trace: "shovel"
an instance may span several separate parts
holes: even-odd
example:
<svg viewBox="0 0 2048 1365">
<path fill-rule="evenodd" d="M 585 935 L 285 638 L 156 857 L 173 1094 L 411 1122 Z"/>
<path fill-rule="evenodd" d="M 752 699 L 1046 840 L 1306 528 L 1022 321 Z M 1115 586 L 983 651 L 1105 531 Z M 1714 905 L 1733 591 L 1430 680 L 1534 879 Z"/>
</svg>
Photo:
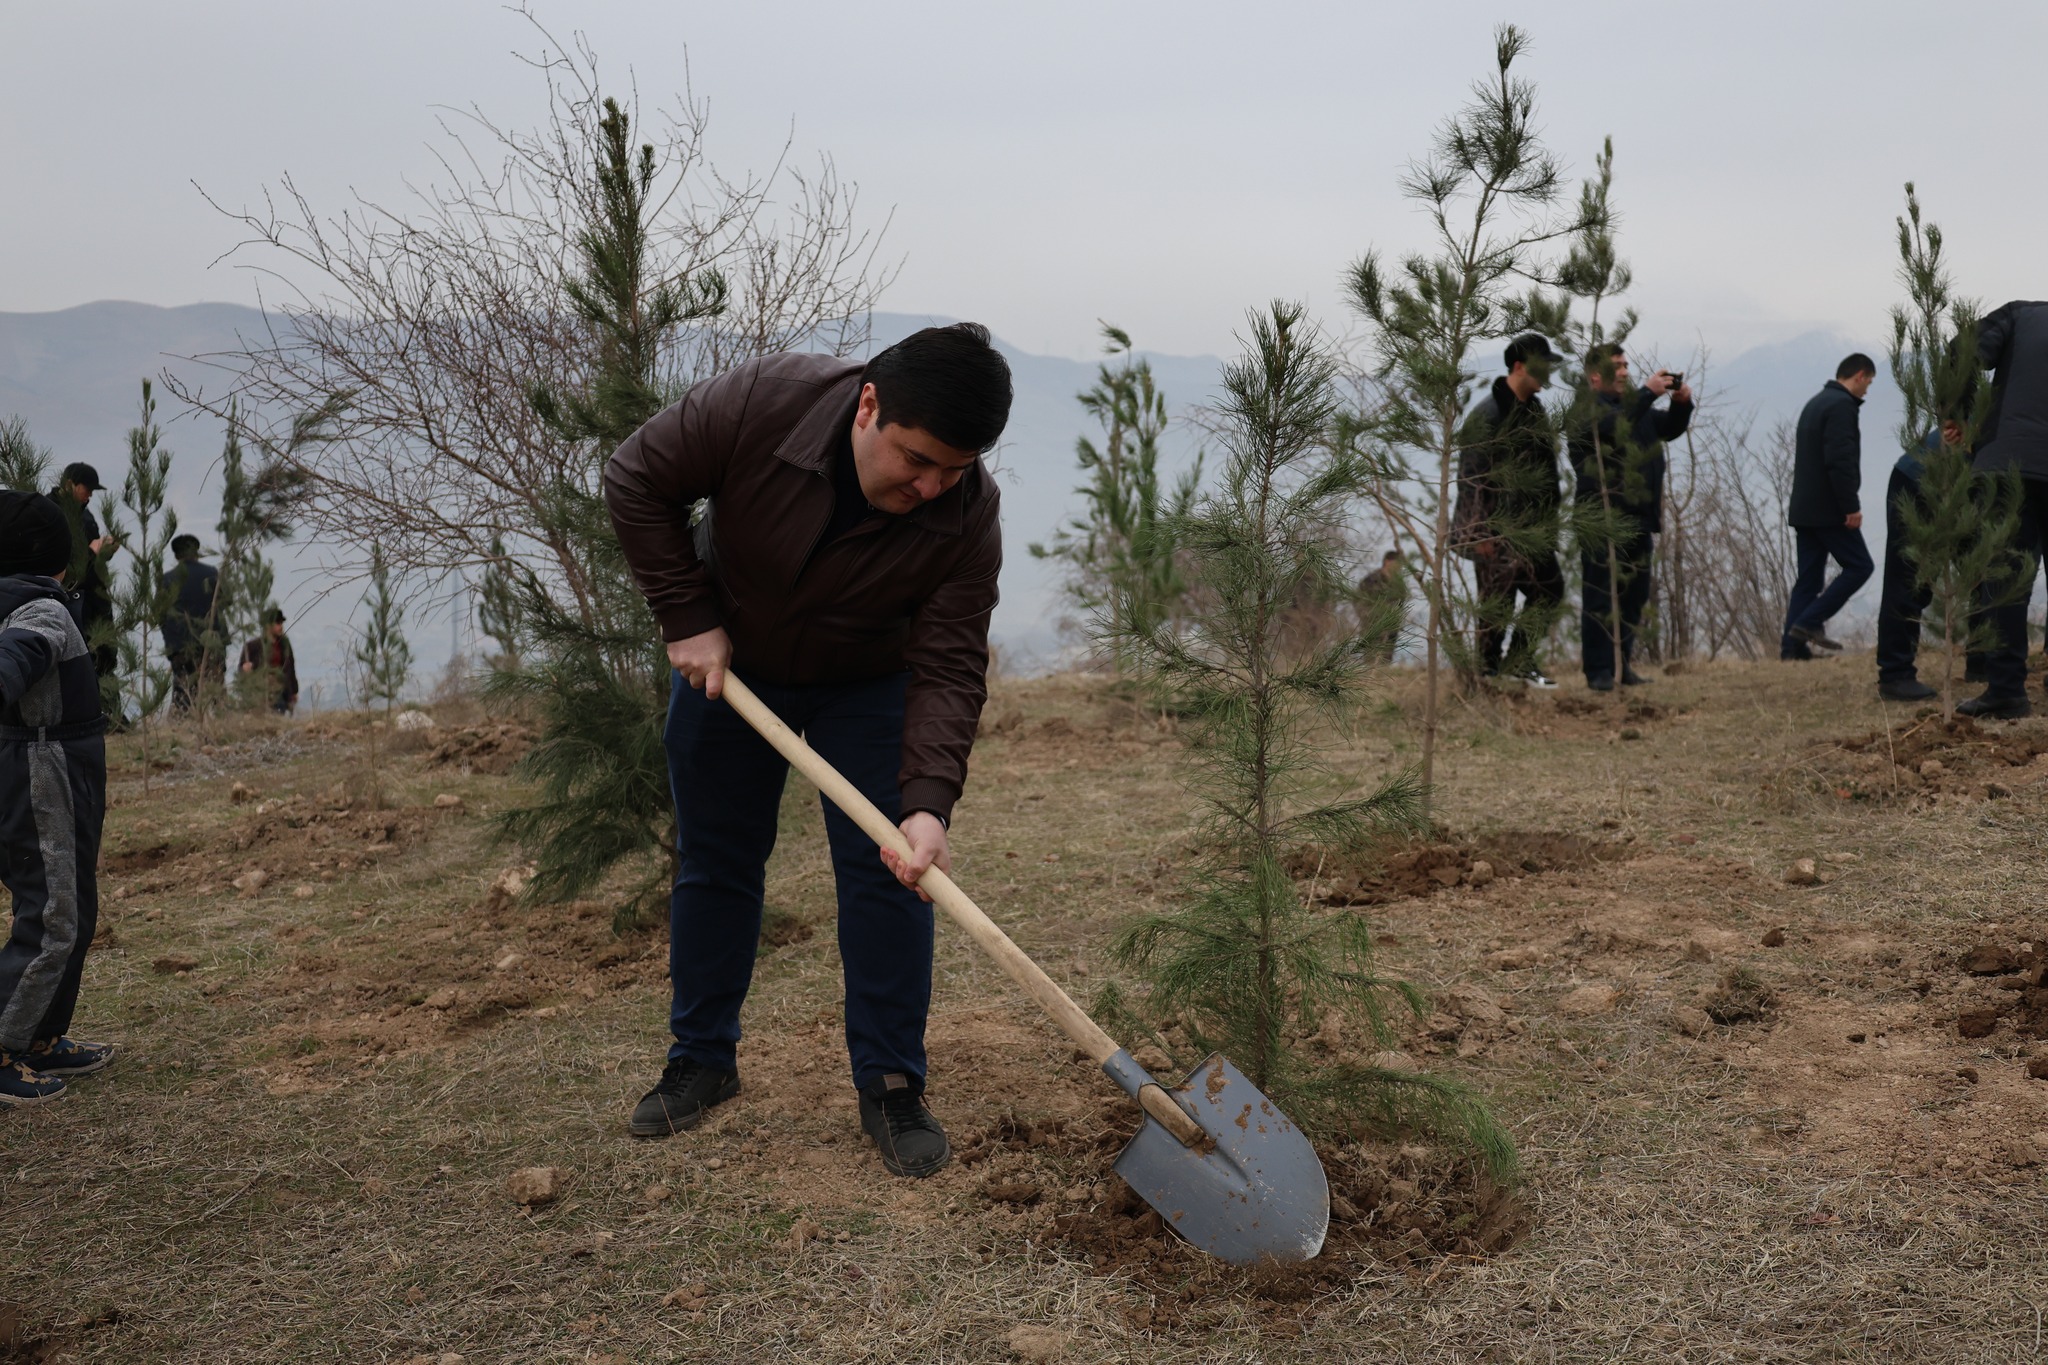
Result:
<svg viewBox="0 0 2048 1365">
<path fill-rule="evenodd" d="M 1160 1214 L 1166 1225 L 1196 1248 L 1232 1263 L 1308 1260 L 1319 1254 L 1330 1216 L 1328 1186 L 1322 1167 L 1307 1137 L 1225 1057 L 1213 1052 L 1177 1086 L 1165 1089 L 1067 995 L 939 868 L 926 870 L 918 885 L 1048 1013 L 1061 1030 L 1142 1107 L 1147 1119 L 1114 1164 L 1118 1174 Z M 880 845 L 908 858 L 911 849 L 901 830 L 779 718 L 739 679 L 727 671 L 721 696 L 765 739 Z"/>
</svg>

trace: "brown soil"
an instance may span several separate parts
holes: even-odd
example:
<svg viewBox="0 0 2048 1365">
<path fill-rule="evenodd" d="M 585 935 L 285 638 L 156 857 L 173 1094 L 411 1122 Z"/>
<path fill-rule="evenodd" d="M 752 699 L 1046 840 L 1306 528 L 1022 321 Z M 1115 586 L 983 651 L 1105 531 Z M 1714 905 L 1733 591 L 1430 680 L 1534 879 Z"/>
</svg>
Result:
<svg viewBox="0 0 2048 1365">
<path fill-rule="evenodd" d="M 2048 729 L 2025 724 L 1986 727 L 1960 715 L 1944 724 L 1937 713 L 1927 712 L 1897 731 L 1875 730 L 1837 740 L 1814 741 L 1811 762 L 1821 789 L 1841 800 L 1938 800 L 1945 796 L 1968 799 L 2008 798 L 2018 789 L 2048 780 Z"/>
<path fill-rule="evenodd" d="M 2048 1039 L 2048 940 L 2038 930 L 2021 930 L 2012 945 L 1988 941 L 1961 954 L 1956 964 L 1959 973 L 1969 980 L 1969 993 L 1958 1002 L 1956 1025 L 1959 1036 L 1966 1039 L 1992 1038 L 2005 1026 L 2019 1039 Z"/>
<path fill-rule="evenodd" d="M 1299 1315 L 1321 1295 L 1352 1285 L 1364 1270 L 1391 1266 L 1416 1272 L 1435 1264 L 1438 1274 L 1454 1260 L 1481 1260 L 1506 1250 L 1530 1225 L 1529 1209 L 1514 1193 L 1495 1184 L 1466 1162 L 1429 1148 L 1362 1145 L 1318 1148 L 1331 1188 L 1332 1217 L 1322 1254 L 1309 1263 L 1232 1267 L 1196 1252 L 1165 1229 L 1159 1215 L 1118 1178 L 1110 1177 L 1110 1194 L 1090 1208 L 1054 1219 L 1054 1232 L 1099 1274 L 1125 1277 L 1149 1291 L 1153 1302 L 1133 1313 L 1133 1326 L 1159 1328 L 1176 1325 L 1190 1305 L 1222 1293 L 1246 1297 L 1274 1316 Z"/>
<path fill-rule="evenodd" d="M 453 767 L 466 773 L 502 774 L 508 772 L 531 747 L 535 736 L 530 728 L 515 723 L 499 722 L 456 729 L 439 737 L 427 754 L 428 763 L 438 767 Z"/>
<path fill-rule="evenodd" d="M 1382 844 L 1357 852 L 1328 852 L 1310 847 L 1299 851 L 1290 861 L 1289 870 L 1321 902 L 1336 906 L 1373 905 L 1426 896 L 1460 885 L 1482 885 L 1491 878 L 1519 878 L 1530 875 L 1585 868 L 1597 863 L 1624 861 L 1631 853 L 1624 843 L 1597 841 L 1576 835 L 1534 831 L 1505 831 L 1489 835 Z M 1474 873 L 1481 862 L 1487 870 Z"/>
</svg>

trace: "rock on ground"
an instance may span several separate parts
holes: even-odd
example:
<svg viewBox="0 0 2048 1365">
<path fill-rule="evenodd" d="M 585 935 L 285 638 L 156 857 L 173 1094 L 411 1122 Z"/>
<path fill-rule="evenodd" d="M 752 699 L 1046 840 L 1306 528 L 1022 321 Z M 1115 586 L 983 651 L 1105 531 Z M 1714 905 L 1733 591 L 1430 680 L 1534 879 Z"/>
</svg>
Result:
<svg viewBox="0 0 2048 1365">
<path fill-rule="evenodd" d="M 1560 1012 L 1571 1017 L 1587 1017 L 1611 1012 L 1617 1004 L 1619 994 L 1614 987 L 1601 984 L 1588 984 L 1576 988 L 1565 995 L 1559 1002 Z"/>
<path fill-rule="evenodd" d="M 1030 1362 L 1049 1362 L 1065 1358 L 1071 1343 L 1068 1335 L 1053 1328 L 1029 1324 L 1017 1324 L 1009 1334 L 1008 1343 L 1011 1350 L 1019 1359 Z"/>
<path fill-rule="evenodd" d="M 515 1171 L 508 1177 L 507 1186 L 508 1192 L 515 1201 L 526 1207 L 537 1207 L 551 1203 L 559 1197 L 563 1184 L 563 1173 L 556 1167 L 527 1167 Z"/>
</svg>

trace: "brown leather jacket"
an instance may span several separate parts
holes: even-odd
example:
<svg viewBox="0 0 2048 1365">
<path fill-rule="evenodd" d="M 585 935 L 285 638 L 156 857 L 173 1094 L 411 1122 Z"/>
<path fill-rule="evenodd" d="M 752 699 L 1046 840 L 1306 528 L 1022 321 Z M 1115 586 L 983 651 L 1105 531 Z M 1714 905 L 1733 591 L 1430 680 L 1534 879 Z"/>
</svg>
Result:
<svg viewBox="0 0 2048 1365">
<path fill-rule="evenodd" d="M 861 389 L 862 364 L 822 355 L 786 354 L 757 359 L 692 387 L 681 401 L 653 417 L 609 458 L 604 479 L 606 501 L 627 560 L 668 642 L 723 626 L 733 641 L 733 669 L 748 681 L 790 685 L 859 681 L 908 669 L 910 674 L 899 784 L 905 810 L 929 810 L 947 819 L 964 785 L 967 761 L 986 694 L 987 638 L 1001 561 L 998 489 L 979 461 L 948 492 L 903 517 L 874 514 L 826 546 L 817 545 L 835 506 L 829 463 L 850 428 Z M 693 536 L 689 509 L 707 497 L 711 508 Z"/>
</svg>

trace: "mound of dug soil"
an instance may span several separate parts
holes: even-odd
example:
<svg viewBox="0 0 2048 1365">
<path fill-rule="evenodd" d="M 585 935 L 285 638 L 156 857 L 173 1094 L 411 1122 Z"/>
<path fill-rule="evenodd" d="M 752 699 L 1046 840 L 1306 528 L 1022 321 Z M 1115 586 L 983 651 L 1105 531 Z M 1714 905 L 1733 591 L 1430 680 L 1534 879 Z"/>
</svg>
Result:
<svg viewBox="0 0 2048 1365">
<path fill-rule="evenodd" d="M 531 747 L 535 737 L 532 730 L 516 723 L 502 722 L 461 728 L 444 735 L 427 754 L 427 761 L 434 766 L 458 768 L 463 771 L 499 774 L 507 772 Z"/>
<path fill-rule="evenodd" d="M 2028 726 L 2007 726 L 1991 731 L 1960 715 L 1944 724 L 1937 715 L 1927 715 L 1899 733 L 1876 730 L 1834 741 L 1816 741 L 1816 765 L 1824 771 L 1838 798 L 1868 800 L 1942 792 L 1994 797 L 2009 796 L 2019 769 L 2029 769 L 2048 754 L 2048 731 Z"/>
<path fill-rule="evenodd" d="M 1959 955 L 1956 970 L 1990 990 L 1974 992 L 1959 1009 L 1956 1019 L 1957 1032 L 1964 1039 L 1988 1038 L 2008 1024 L 2018 1037 L 2026 1039 L 2048 1038 L 2048 937 L 2037 931 L 2024 931 L 2014 943 L 1986 942 Z"/>
<path fill-rule="evenodd" d="M 1157 1297 L 1136 1327 L 1163 1327 L 1175 1324 L 1192 1304 L 1224 1290 L 1283 1311 L 1350 1284 L 1365 1267 L 1420 1267 L 1447 1257 L 1482 1258 L 1505 1252 L 1530 1225 L 1527 1208 L 1514 1193 L 1492 1182 L 1468 1161 L 1434 1149 L 1358 1144 L 1318 1148 L 1331 1188 L 1331 1220 L 1324 1248 L 1315 1260 L 1299 1264 L 1236 1268 L 1198 1253 L 1164 1229 L 1162 1218 L 1120 1180 L 1111 1176 L 1111 1193 L 1090 1208 L 1054 1219 L 1054 1234 L 1086 1259 L 1098 1274 L 1128 1276 Z"/>
<path fill-rule="evenodd" d="M 1356 852 L 1328 852 L 1305 847 L 1290 860 L 1289 873 L 1299 880 L 1312 880 L 1317 898 L 1330 905 L 1371 905 L 1428 896 L 1457 885 L 1483 885 L 1497 877 L 1514 877 L 1587 867 L 1597 862 L 1621 861 L 1629 855 L 1626 844 L 1597 841 L 1574 835 L 1532 831 L 1508 831 L 1473 839 L 1455 838 L 1440 842 L 1384 844 Z"/>
</svg>

